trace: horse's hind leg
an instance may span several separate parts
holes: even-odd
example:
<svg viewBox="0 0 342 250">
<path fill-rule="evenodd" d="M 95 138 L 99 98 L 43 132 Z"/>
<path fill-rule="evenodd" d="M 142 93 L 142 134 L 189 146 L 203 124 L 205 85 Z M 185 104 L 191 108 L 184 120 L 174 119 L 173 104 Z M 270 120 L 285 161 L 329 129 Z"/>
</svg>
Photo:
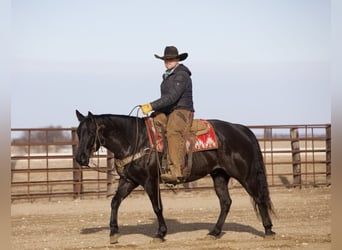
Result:
<svg viewBox="0 0 342 250">
<path fill-rule="evenodd" d="M 257 202 L 257 204 L 260 216 L 261 216 L 263 224 L 265 231 L 265 238 L 270 238 L 274 237 L 275 233 L 272 230 L 272 222 L 269 213 L 269 209 L 266 203 L 262 201 L 261 202 Z"/>
<path fill-rule="evenodd" d="M 123 199 L 124 200 L 137 186 L 138 185 L 134 183 L 126 180 L 127 179 L 120 178 L 117 190 L 115 195 L 112 200 L 111 205 L 110 229 L 110 243 L 113 244 L 118 242 L 119 235 L 118 222 L 117 218 L 118 216 L 118 209 Z"/>
<path fill-rule="evenodd" d="M 272 231 L 272 221 L 270 215 L 270 211 L 272 211 L 272 205 L 269 197 L 268 188 L 264 187 L 256 187 L 257 183 L 258 182 L 250 181 L 250 185 L 252 182 L 254 187 L 253 189 L 249 184 L 245 186 L 246 191 L 252 196 L 255 208 L 256 211 L 260 214 L 265 231 L 265 237 L 272 237 L 276 234 Z M 261 191 L 257 191 L 260 190 L 261 188 Z"/>
<path fill-rule="evenodd" d="M 216 171 L 211 175 L 213 179 L 215 191 L 218 197 L 219 198 L 221 211 L 216 224 L 214 228 L 210 231 L 208 235 L 212 236 L 217 237 L 221 234 L 222 228 L 224 224 L 232 203 L 232 201 L 230 197 L 228 189 L 228 185 L 229 177 L 222 172 L 218 171 Z"/>
</svg>

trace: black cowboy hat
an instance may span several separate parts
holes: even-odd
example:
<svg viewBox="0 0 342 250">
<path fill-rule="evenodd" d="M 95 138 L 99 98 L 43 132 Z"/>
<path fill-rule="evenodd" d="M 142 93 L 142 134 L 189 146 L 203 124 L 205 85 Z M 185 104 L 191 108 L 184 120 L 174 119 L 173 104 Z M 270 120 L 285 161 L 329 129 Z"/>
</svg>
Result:
<svg viewBox="0 0 342 250">
<path fill-rule="evenodd" d="M 164 60 L 168 60 L 177 59 L 178 57 L 179 61 L 182 61 L 186 59 L 188 55 L 188 53 L 184 53 L 180 54 L 178 53 L 178 49 L 174 46 L 166 46 L 164 50 L 164 56 L 159 56 L 155 54 L 154 56 L 159 59 Z"/>
</svg>

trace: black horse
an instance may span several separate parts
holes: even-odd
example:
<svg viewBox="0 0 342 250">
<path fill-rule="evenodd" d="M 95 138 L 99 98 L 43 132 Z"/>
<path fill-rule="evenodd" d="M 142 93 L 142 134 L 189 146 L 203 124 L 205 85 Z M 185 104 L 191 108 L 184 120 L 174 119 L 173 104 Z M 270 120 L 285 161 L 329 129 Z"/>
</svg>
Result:
<svg viewBox="0 0 342 250">
<path fill-rule="evenodd" d="M 77 130 L 79 141 L 76 160 L 81 166 L 88 166 L 90 156 L 102 146 L 113 152 L 115 157 L 116 166 L 120 176 L 118 187 L 116 193 L 111 202 L 110 235 L 110 243 L 117 243 L 119 235 L 118 220 L 118 209 L 121 203 L 137 186 L 141 185 L 149 196 L 155 213 L 157 217 L 159 226 L 155 238 L 163 240 L 167 232 L 167 227 L 164 219 L 159 188 L 160 184 L 158 162 L 162 156 L 152 153 L 147 153 L 150 146 L 144 119 L 130 116 L 105 114 L 101 115 L 93 115 L 90 111 L 86 117 L 76 110 L 76 114 L 80 123 Z M 210 174 L 213 180 L 216 193 L 219 199 L 221 211 L 215 226 L 208 235 L 216 238 L 220 235 L 232 202 L 228 190 L 228 181 L 232 177 L 238 180 L 252 198 L 255 210 L 260 214 L 265 231 L 265 236 L 274 236 L 270 214 L 272 210 L 272 204 L 270 198 L 263 159 L 258 142 L 254 134 L 247 127 L 218 120 L 209 120 L 215 129 L 218 140 L 218 149 L 193 153 L 192 167 L 191 174 L 187 180 L 189 182 L 202 178 Z"/>
</svg>

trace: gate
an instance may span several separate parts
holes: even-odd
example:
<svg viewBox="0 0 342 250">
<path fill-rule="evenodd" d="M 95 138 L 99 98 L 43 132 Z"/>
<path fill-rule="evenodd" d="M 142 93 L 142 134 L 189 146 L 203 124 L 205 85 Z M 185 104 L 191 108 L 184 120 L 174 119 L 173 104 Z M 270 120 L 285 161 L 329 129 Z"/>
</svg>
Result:
<svg viewBox="0 0 342 250">
<path fill-rule="evenodd" d="M 26 129 L 12 129 L 11 160 L 11 194 L 12 200 L 27 199 L 68 197 L 75 198 L 112 196 L 115 191 L 118 177 L 114 168 L 114 155 L 102 147 L 92 158 L 92 164 L 102 172 L 95 171 L 87 168 L 80 168 L 76 162 L 74 156 L 77 149 L 77 143 L 76 128 L 28 128 Z M 267 177 L 270 186 L 279 186 L 294 187 L 331 185 L 331 124 L 321 125 L 288 125 L 266 126 L 248 126 L 257 136 L 260 145 L 267 171 Z M 199 189 L 212 187 L 211 177 L 208 177 L 178 188 L 190 188 Z M 240 186 L 237 181 L 233 180 L 229 184 L 231 188 Z M 139 187 L 136 191 L 143 191 Z M 166 186 L 161 188 L 167 190 Z"/>
</svg>

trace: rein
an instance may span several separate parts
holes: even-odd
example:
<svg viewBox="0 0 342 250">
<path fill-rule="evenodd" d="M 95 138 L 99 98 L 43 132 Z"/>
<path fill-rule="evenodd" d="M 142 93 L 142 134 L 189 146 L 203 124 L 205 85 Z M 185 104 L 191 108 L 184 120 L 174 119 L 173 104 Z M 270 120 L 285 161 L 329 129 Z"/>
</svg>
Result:
<svg viewBox="0 0 342 250">
<path fill-rule="evenodd" d="M 137 105 L 130 111 L 129 116 L 130 116 L 135 109 L 139 108 L 137 111 L 136 122 L 136 139 L 133 154 L 121 160 L 119 159 L 114 158 L 115 164 L 117 167 L 118 173 L 124 176 L 124 175 L 123 171 L 125 166 L 129 163 L 131 165 L 129 165 L 130 167 L 133 162 L 133 161 L 143 157 L 146 153 L 149 148 L 147 148 L 137 153 L 138 139 L 139 128 L 138 123 L 138 113 L 141 106 Z M 94 143 L 92 147 L 92 151 L 95 152 L 97 151 L 97 140 L 99 143 L 99 148 L 103 146 L 101 142 L 101 140 L 99 130 L 103 127 L 98 125 L 98 124 L 95 119 L 94 121 L 96 126 L 96 131 Z M 88 164 L 86 167 L 95 171 L 109 174 L 113 175 L 115 175 L 105 170 L 101 170 L 99 166 L 95 164 L 94 163 L 95 167 L 92 167 Z"/>
</svg>

